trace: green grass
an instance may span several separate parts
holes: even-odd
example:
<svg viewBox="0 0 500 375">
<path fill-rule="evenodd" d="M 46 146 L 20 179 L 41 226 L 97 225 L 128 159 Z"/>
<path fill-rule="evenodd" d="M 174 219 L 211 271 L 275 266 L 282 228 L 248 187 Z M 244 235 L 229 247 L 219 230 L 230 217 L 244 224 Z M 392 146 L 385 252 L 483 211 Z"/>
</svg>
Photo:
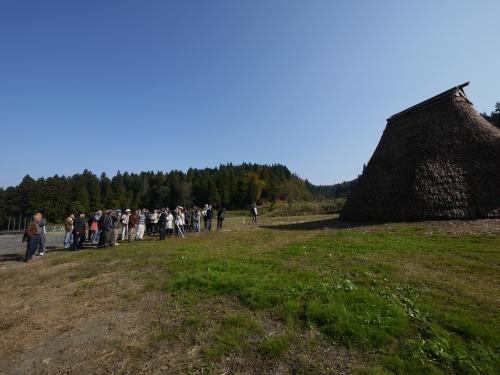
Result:
<svg viewBox="0 0 500 375">
<path fill-rule="evenodd" d="M 94 271 L 83 268 L 73 276 L 75 280 L 90 278 L 112 262 L 114 268 L 123 270 L 142 282 L 145 291 L 157 291 L 172 296 L 180 307 L 181 323 L 177 326 L 159 322 L 154 342 L 174 342 L 178 334 L 185 335 L 202 347 L 204 366 L 214 369 L 223 358 L 233 355 L 271 363 L 280 359 L 292 360 L 298 355 L 321 359 L 313 339 L 298 339 L 319 331 L 321 345 L 346 348 L 357 361 L 353 368 L 360 374 L 445 374 L 500 374 L 500 335 L 499 300 L 500 270 L 500 236 L 489 234 L 448 235 L 429 224 L 399 224 L 342 229 L 290 229 L 242 225 L 236 217 L 225 222 L 231 231 L 190 237 L 185 240 L 171 239 L 165 242 L 153 241 L 123 245 L 116 249 L 60 255 L 54 262 L 63 263 L 80 258 L 95 266 Z"/>
</svg>

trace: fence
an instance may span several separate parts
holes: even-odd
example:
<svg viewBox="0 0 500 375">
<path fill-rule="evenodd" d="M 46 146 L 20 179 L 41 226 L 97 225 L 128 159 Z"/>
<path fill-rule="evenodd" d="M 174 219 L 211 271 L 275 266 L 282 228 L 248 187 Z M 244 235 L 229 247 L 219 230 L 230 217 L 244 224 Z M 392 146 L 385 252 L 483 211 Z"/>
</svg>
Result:
<svg viewBox="0 0 500 375">
<path fill-rule="evenodd" d="M 7 222 L 7 227 L 0 228 L 0 232 L 20 232 L 24 231 L 27 225 L 31 219 L 31 216 L 23 216 L 21 215 L 18 217 L 9 216 Z M 64 231 L 64 224 L 52 224 L 46 223 L 46 231 L 51 232 Z"/>
</svg>

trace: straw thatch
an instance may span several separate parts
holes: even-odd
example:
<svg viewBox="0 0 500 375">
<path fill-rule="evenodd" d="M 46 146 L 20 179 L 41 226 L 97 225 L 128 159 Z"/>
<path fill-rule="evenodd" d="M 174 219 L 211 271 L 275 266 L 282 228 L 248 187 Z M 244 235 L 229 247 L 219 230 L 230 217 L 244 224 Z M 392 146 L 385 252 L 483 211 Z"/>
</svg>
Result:
<svg viewBox="0 0 500 375">
<path fill-rule="evenodd" d="M 381 139 L 369 163 L 353 188 L 341 215 L 341 219 L 353 221 L 418 220 L 431 219 L 468 219 L 500 217 L 500 131 L 488 122 L 475 110 L 463 91 L 467 83 L 451 89 L 389 118 Z"/>
</svg>

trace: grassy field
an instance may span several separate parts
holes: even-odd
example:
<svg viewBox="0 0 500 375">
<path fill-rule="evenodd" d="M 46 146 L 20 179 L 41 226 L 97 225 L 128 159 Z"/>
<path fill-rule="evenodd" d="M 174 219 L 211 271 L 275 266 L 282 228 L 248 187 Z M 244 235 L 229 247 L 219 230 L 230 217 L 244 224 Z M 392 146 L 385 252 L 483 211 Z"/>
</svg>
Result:
<svg viewBox="0 0 500 375">
<path fill-rule="evenodd" d="M 31 264 L 3 262 L 0 274 L 2 288 L 0 295 L 0 373 L 80 373 L 265 374 L 332 374 L 341 373 L 368 374 L 500 374 L 500 221 L 403 223 L 375 225 L 346 225 L 322 216 L 294 218 L 264 218 L 258 227 L 229 214 L 225 230 L 161 242 L 154 238 L 110 249 L 75 252 L 53 252 Z"/>
</svg>

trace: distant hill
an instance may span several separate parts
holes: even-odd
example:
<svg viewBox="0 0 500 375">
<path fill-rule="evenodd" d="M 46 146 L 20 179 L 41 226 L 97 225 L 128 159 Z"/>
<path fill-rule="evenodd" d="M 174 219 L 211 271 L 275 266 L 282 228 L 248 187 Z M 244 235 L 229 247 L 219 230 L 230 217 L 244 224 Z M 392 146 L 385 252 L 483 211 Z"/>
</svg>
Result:
<svg viewBox="0 0 500 375">
<path fill-rule="evenodd" d="M 331 185 L 312 185 L 309 181 L 305 180 L 306 186 L 313 196 L 315 198 L 322 198 L 320 197 L 329 198 L 346 198 L 349 193 L 351 188 L 353 184 L 357 180 L 347 181 Z"/>
</svg>

